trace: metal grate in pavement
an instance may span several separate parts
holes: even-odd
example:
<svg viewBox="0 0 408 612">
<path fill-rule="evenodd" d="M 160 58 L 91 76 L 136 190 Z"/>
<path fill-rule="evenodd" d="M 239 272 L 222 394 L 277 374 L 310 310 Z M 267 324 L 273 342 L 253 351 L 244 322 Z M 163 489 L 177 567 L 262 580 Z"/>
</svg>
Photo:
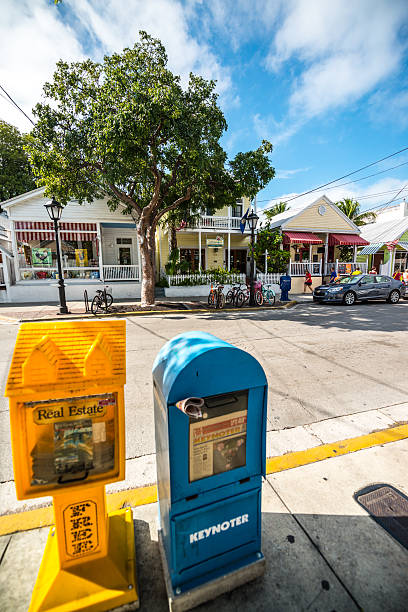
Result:
<svg viewBox="0 0 408 612">
<path fill-rule="evenodd" d="M 381 526 L 394 538 L 403 546 L 408 549 L 408 498 L 396 488 L 391 485 L 385 484 L 378 484 L 362 489 L 354 494 L 354 498 L 372 517 Z"/>
</svg>

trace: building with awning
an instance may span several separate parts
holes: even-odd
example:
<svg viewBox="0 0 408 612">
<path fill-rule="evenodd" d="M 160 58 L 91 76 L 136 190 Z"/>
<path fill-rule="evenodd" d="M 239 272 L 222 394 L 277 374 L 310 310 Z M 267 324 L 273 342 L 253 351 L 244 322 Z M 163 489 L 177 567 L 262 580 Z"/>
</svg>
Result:
<svg viewBox="0 0 408 612">
<path fill-rule="evenodd" d="M 360 264 L 357 260 L 357 249 L 361 246 L 368 246 L 369 242 L 361 236 L 361 228 L 357 226 L 326 196 L 322 196 L 307 206 L 300 209 L 293 207 L 280 214 L 275 216 L 270 224 L 271 228 L 277 228 L 281 231 L 283 238 L 283 249 L 290 251 L 290 272 L 294 292 L 303 290 L 303 281 L 306 270 L 311 272 L 313 279 L 313 285 L 320 284 L 323 278 L 330 273 L 330 269 L 334 267 L 339 274 L 346 274 L 352 272 L 358 267 L 363 271 L 367 268 L 364 262 Z M 343 262 L 341 256 L 343 247 L 352 247 L 352 261 Z"/>
<path fill-rule="evenodd" d="M 404 201 L 399 204 L 386 208 L 378 214 L 375 222 L 362 227 L 362 236 L 370 243 L 359 251 L 359 259 L 365 259 L 369 268 L 375 266 L 378 272 L 385 274 L 392 275 L 396 269 L 403 270 L 408 269 L 408 204 Z"/>
<path fill-rule="evenodd" d="M 110 287 L 114 298 L 140 297 L 141 273 L 138 241 L 135 223 L 130 215 L 124 215 L 120 206 L 115 212 L 109 208 L 105 199 L 79 205 L 78 201 L 71 201 L 64 208 L 59 225 L 62 265 L 68 300 L 82 300 L 85 288 L 91 298 L 107 283 Z M 50 220 L 44 206 L 48 199 L 44 197 L 44 188 L 39 188 L 1 203 L 7 217 L 11 256 L 2 253 L 0 264 L 3 268 L 0 274 L 0 282 L 3 278 L 6 291 L 0 292 L 0 301 L 20 302 L 57 301 L 57 258 L 54 225 Z M 5 261 L 9 267 L 5 270 Z"/>
</svg>

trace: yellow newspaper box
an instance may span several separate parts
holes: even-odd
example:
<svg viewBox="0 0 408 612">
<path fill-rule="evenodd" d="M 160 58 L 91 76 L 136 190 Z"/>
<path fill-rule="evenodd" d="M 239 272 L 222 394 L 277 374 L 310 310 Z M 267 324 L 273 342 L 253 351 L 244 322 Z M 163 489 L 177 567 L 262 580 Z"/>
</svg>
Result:
<svg viewBox="0 0 408 612">
<path fill-rule="evenodd" d="M 138 596 L 136 588 L 134 538 L 132 514 L 130 508 L 106 514 L 105 484 L 125 479 L 124 385 L 126 378 L 125 321 L 76 321 L 72 322 L 43 322 L 22 324 L 18 334 L 5 393 L 10 399 L 10 413 L 14 471 L 17 496 L 20 500 L 52 494 L 54 503 L 55 528 L 51 529 L 29 610 L 108 610 L 131 602 L 138 608 Z"/>
</svg>

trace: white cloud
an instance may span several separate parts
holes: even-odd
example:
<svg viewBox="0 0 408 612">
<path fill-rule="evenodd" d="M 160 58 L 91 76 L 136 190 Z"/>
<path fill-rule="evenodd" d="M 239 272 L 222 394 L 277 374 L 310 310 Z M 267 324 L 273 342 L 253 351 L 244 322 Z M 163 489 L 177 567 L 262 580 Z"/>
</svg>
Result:
<svg viewBox="0 0 408 612">
<path fill-rule="evenodd" d="M 272 115 L 270 115 L 263 117 L 258 113 L 252 117 L 252 120 L 255 132 L 259 139 L 266 139 L 273 143 L 274 147 L 275 147 L 287 141 L 296 133 L 303 123 L 303 120 L 301 121 L 284 119 L 282 122 L 276 121 Z"/>
<path fill-rule="evenodd" d="M 266 63 L 270 69 L 276 71 L 282 68 L 287 61 L 293 60 L 302 62 L 300 75 L 297 79 L 289 101 L 291 115 L 305 120 L 335 108 L 350 104 L 369 92 L 398 69 L 406 47 L 397 39 L 401 26 L 407 23 L 408 13 L 408 3 L 404 0 L 395 0 L 391 3 L 386 0 L 362 0 L 352 3 L 341 0 L 291 0 L 286 6 L 283 22 L 276 35 Z"/>
<path fill-rule="evenodd" d="M 7 0 L 2 2 L 2 17 L 0 21 L 0 39 L 2 43 L 2 52 L 0 56 L 0 83 L 27 114 L 31 116 L 31 109 L 41 97 L 43 83 L 51 78 L 57 61 L 62 57 L 70 61 L 75 61 L 82 57 L 81 47 L 70 27 L 59 20 L 56 8 L 44 0 L 24 0 L 17 2 Z M 3 97 L 0 100 L 0 118 L 18 127 L 24 131 L 30 131 L 31 125 L 28 120 Z"/>
<path fill-rule="evenodd" d="M 288 179 L 295 175 L 299 173 L 306 172 L 310 170 L 310 166 L 305 168 L 292 169 L 286 170 L 282 169 L 278 170 L 277 171 L 275 175 L 275 179 Z"/>
<path fill-rule="evenodd" d="M 0 39 L 2 43 L 2 52 L 0 56 L 0 82 L 21 107 L 29 114 L 31 109 L 40 98 L 44 82 L 52 77 L 56 61 L 61 58 L 67 61 L 77 61 L 89 55 L 98 62 L 106 53 L 121 52 L 124 47 L 131 46 L 137 41 L 139 30 L 145 30 L 150 34 L 161 39 L 167 50 L 170 69 L 181 76 L 185 85 L 190 71 L 218 81 L 217 88 L 224 104 L 237 105 L 240 100 L 232 90 L 232 83 L 229 70 L 224 68 L 207 43 L 200 43 L 190 34 L 187 19 L 189 12 L 179 0 L 167 0 L 120 2 L 116 0 L 69 0 L 63 9 L 73 23 L 81 24 L 75 30 L 61 19 L 62 11 L 48 0 L 2 0 L 2 17 L 0 25 Z M 0 117 L 27 132 L 30 128 L 30 123 L 2 97 L 0 97 Z"/>
</svg>

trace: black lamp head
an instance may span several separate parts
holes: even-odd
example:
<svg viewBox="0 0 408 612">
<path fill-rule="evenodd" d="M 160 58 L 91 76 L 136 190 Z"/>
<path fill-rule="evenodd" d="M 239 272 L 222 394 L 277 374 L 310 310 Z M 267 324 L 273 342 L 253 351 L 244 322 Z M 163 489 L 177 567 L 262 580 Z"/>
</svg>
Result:
<svg viewBox="0 0 408 612">
<path fill-rule="evenodd" d="M 59 221 L 61 217 L 63 208 L 63 206 L 53 197 L 51 201 L 44 205 L 51 220 L 54 221 Z"/>
</svg>

